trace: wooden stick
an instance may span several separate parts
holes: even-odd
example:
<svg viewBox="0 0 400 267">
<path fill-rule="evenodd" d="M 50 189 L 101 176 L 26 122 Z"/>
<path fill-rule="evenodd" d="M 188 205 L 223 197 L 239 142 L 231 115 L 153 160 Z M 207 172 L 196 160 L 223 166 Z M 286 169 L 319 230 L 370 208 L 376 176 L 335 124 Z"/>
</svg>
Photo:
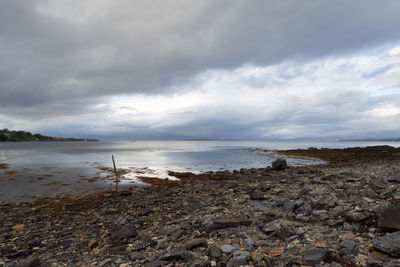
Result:
<svg viewBox="0 0 400 267">
<path fill-rule="evenodd" d="M 114 168 L 115 175 L 116 179 L 116 192 L 118 192 L 118 185 L 119 181 L 117 171 L 115 162 L 114 157 L 114 155 L 112 155 L 112 160 Z"/>
</svg>

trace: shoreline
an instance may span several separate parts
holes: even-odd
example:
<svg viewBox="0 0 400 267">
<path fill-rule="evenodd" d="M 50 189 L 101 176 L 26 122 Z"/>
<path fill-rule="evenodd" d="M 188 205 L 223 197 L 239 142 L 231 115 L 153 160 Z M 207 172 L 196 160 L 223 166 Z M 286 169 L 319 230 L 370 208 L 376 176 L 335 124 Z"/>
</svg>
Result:
<svg viewBox="0 0 400 267">
<path fill-rule="evenodd" d="M 382 217 L 386 208 L 400 201 L 400 149 L 383 146 L 367 148 L 287 150 L 278 152 L 287 156 L 317 157 L 328 162 L 326 164 L 288 168 L 284 170 L 274 170 L 267 168 L 207 173 L 197 175 L 189 173 L 172 173 L 181 181 L 154 182 L 150 188 L 141 188 L 137 190 L 124 190 L 117 194 L 106 192 L 85 196 L 81 198 L 40 199 L 34 202 L 0 205 L 0 265 L 9 266 L 13 263 L 35 261 L 45 265 L 92 266 L 171 266 L 237 266 L 246 264 L 250 266 L 309 265 L 320 265 L 324 262 L 330 266 L 356 266 L 400 264 L 399 256 L 400 244 L 387 239 L 392 237 L 387 228 L 382 226 Z M 390 232 L 400 230 L 392 227 Z M 393 250 L 390 246 L 399 246 Z"/>
</svg>

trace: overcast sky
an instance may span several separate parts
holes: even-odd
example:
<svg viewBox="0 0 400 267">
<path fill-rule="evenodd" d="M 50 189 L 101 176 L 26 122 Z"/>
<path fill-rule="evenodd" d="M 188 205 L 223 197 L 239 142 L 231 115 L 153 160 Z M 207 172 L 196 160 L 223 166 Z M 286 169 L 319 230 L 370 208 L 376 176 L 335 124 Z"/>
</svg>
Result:
<svg viewBox="0 0 400 267">
<path fill-rule="evenodd" d="M 0 128 L 22 129 L 49 135 L 111 139 L 170 139 L 193 138 L 246 139 L 400 137 L 400 1 L 338 0 L 331 1 L 215 0 L 190 1 L 186 0 L 158 0 L 152 1 L 110 0 L 0 0 Z"/>
</svg>

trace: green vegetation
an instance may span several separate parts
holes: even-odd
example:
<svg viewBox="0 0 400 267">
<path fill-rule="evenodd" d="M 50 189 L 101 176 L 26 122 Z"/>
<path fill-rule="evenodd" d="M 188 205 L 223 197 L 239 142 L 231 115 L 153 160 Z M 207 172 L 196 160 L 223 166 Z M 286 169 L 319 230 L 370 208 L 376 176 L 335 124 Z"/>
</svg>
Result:
<svg viewBox="0 0 400 267">
<path fill-rule="evenodd" d="M 23 141 L 98 141 L 94 139 L 86 139 L 68 138 L 54 137 L 48 136 L 44 136 L 40 134 L 33 134 L 29 132 L 20 130 L 16 131 L 5 129 L 1 130 L 0 131 L 0 142 L 10 141 L 14 142 Z"/>
</svg>

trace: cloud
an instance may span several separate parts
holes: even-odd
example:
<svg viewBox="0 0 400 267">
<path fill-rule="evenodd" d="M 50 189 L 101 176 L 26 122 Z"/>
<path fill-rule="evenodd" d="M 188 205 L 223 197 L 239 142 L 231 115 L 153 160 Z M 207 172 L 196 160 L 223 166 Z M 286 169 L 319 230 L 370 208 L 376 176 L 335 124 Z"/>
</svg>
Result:
<svg viewBox="0 0 400 267">
<path fill-rule="evenodd" d="M 15 0 L 5 0 L 0 3 L 0 45 L 2 62 L 11 62 L 10 66 L 3 66 L 0 72 L 2 97 L 0 101 L 2 105 L 26 106 L 67 99 L 78 99 L 84 97 L 94 97 L 119 93 L 143 93 L 148 94 L 174 92 L 175 85 L 190 80 L 195 75 L 209 69 L 234 69 L 245 64 L 269 65 L 293 58 L 308 59 L 329 55 L 347 53 L 397 40 L 400 35 L 398 11 L 400 7 L 399 1 L 386 1 L 378 3 L 374 1 L 340 1 L 330 2 L 310 1 L 306 3 L 295 1 L 202 1 L 198 3 L 183 1 L 158 1 L 154 2 L 117 0 L 112 2 L 102 0 L 66 1 L 61 2 L 38 0 L 29 1 Z"/>
<path fill-rule="evenodd" d="M 334 134 L 342 135 L 363 134 L 362 129 L 368 130 L 366 118 L 370 118 L 383 132 L 398 129 L 396 107 L 394 100 L 398 100 L 400 58 L 400 27 L 400 1 L 305 1 L 210 1 L 160 0 L 156 1 L 100 0 L 65 1 L 33 0 L 2 0 L 0 4 L 0 61 L 7 64 L 0 64 L 0 127 L 18 127 L 57 134 L 80 135 L 126 138 L 179 138 L 186 137 L 253 138 L 311 136 Z"/>
</svg>

